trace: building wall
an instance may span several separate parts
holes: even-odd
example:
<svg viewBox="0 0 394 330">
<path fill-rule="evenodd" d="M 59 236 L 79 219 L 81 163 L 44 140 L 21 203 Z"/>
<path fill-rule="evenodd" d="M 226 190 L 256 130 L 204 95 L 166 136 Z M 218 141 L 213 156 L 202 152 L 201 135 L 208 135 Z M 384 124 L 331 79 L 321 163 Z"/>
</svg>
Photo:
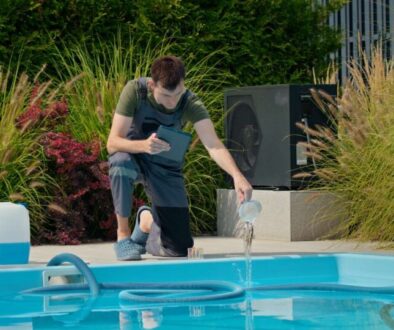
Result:
<svg viewBox="0 0 394 330">
<path fill-rule="evenodd" d="M 347 63 L 353 59 L 358 60 L 360 57 L 360 49 L 364 50 L 369 57 L 374 46 L 380 41 L 382 42 L 383 54 L 387 60 L 394 59 L 394 0 L 350 0 L 341 10 L 330 15 L 329 20 L 329 25 L 338 28 L 342 31 L 343 37 L 342 46 L 340 50 L 331 56 L 336 59 L 339 66 L 339 78 L 343 84 L 348 74 Z M 323 4 L 327 4 L 328 0 L 322 0 Z"/>
</svg>

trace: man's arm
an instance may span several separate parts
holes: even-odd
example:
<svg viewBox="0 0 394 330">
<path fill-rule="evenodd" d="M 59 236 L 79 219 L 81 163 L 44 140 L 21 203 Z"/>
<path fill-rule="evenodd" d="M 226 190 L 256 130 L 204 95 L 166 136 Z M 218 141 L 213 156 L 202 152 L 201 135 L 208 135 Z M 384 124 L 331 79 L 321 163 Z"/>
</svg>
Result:
<svg viewBox="0 0 394 330">
<path fill-rule="evenodd" d="M 252 187 L 237 167 L 233 158 L 227 149 L 220 140 L 217 135 L 212 122 L 210 119 L 204 119 L 195 123 L 194 126 L 199 137 L 212 159 L 224 170 L 230 175 L 232 176 L 236 193 L 240 202 L 250 199 L 252 194 Z"/>
<path fill-rule="evenodd" d="M 115 113 L 114 115 L 111 129 L 107 143 L 107 150 L 109 154 L 117 152 L 139 153 L 143 153 L 156 154 L 163 151 L 168 151 L 170 148 L 169 144 L 164 141 L 157 138 L 154 132 L 149 138 L 141 140 L 129 140 L 126 138 L 128 130 L 132 123 L 133 118 L 125 116 Z"/>
</svg>

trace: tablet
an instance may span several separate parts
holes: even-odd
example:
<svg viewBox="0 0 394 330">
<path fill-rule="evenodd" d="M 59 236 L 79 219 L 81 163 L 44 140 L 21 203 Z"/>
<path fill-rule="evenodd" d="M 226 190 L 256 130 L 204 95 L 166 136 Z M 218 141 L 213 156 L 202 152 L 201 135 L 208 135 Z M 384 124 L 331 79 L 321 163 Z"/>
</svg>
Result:
<svg viewBox="0 0 394 330">
<path fill-rule="evenodd" d="M 192 135 L 188 133 L 178 130 L 164 126 L 160 125 L 157 132 L 157 137 L 160 139 L 165 141 L 170 144 L 171 149 L 168 151 L 164 151 L 156 155 L 175 161 L 180 162 L 184 161 L 183 160 L 192 138 Z"/>
</svg>

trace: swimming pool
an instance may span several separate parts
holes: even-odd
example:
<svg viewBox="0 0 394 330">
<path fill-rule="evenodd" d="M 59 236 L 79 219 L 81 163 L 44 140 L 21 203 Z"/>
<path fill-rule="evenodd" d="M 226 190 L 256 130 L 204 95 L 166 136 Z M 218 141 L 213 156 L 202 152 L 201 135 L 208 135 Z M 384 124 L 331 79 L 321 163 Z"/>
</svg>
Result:
<svg viewBox="0 0 394 330">
<path fill-rule="evenodd" d="M 74 273 L 74 266 L 64 266 L 0 270 L 0 328 L 13 329 L 60 329 L 64 328 L 87 329 L 302 329 L 394 329 L 394 256 L 355 254 L 320 254 L 316 255 L 293 255 L 252 258 L 253 286 L 275 286 L 305 284 L 316 285 L 315 290 L 294 288 L 261 290 L 249 290 L 241 297 L 217 301 L 181 303 L 135 303 L 119 300 L 119 291 L 107 290 L 95 298 L 77 294 L 44 296 L 21 295 L 20 291 L 43 286 L 43 275 L 54 270 L 63 273 Z M 225 259 L 184 260 L 114 265 L 92 265 L 90 268 L 99 283 L 110 282 L 150 282 L 154 283 L 208 280 L 226 281 L 241 285 L 245 283 L 245 260 L 241 258 Z M 323 284 L 364 288 L 369 290 L 321 290 L 317 287 Z M 375 292 L 374 288 L 388 288 L 387 292 Z"/>
</svg>

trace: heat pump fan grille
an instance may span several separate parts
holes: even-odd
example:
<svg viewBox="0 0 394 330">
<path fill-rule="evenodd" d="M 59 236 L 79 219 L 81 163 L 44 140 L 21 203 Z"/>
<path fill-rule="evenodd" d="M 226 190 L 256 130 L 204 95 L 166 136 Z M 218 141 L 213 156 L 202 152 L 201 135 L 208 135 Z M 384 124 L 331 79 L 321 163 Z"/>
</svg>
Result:
<svg viewBox="0 0 394 330">
<path fill-rule="evenodd" d="M 229 117 L 229 123 L 228 127 L 230 128 L 228 146 L 235 161 L 242 172 L 248 177 L 253 175 L 257 161 L 262 137 L 256 116 L 252 108 L 247 103 L 239 103 L 233 107 Z"/>
</svg>

